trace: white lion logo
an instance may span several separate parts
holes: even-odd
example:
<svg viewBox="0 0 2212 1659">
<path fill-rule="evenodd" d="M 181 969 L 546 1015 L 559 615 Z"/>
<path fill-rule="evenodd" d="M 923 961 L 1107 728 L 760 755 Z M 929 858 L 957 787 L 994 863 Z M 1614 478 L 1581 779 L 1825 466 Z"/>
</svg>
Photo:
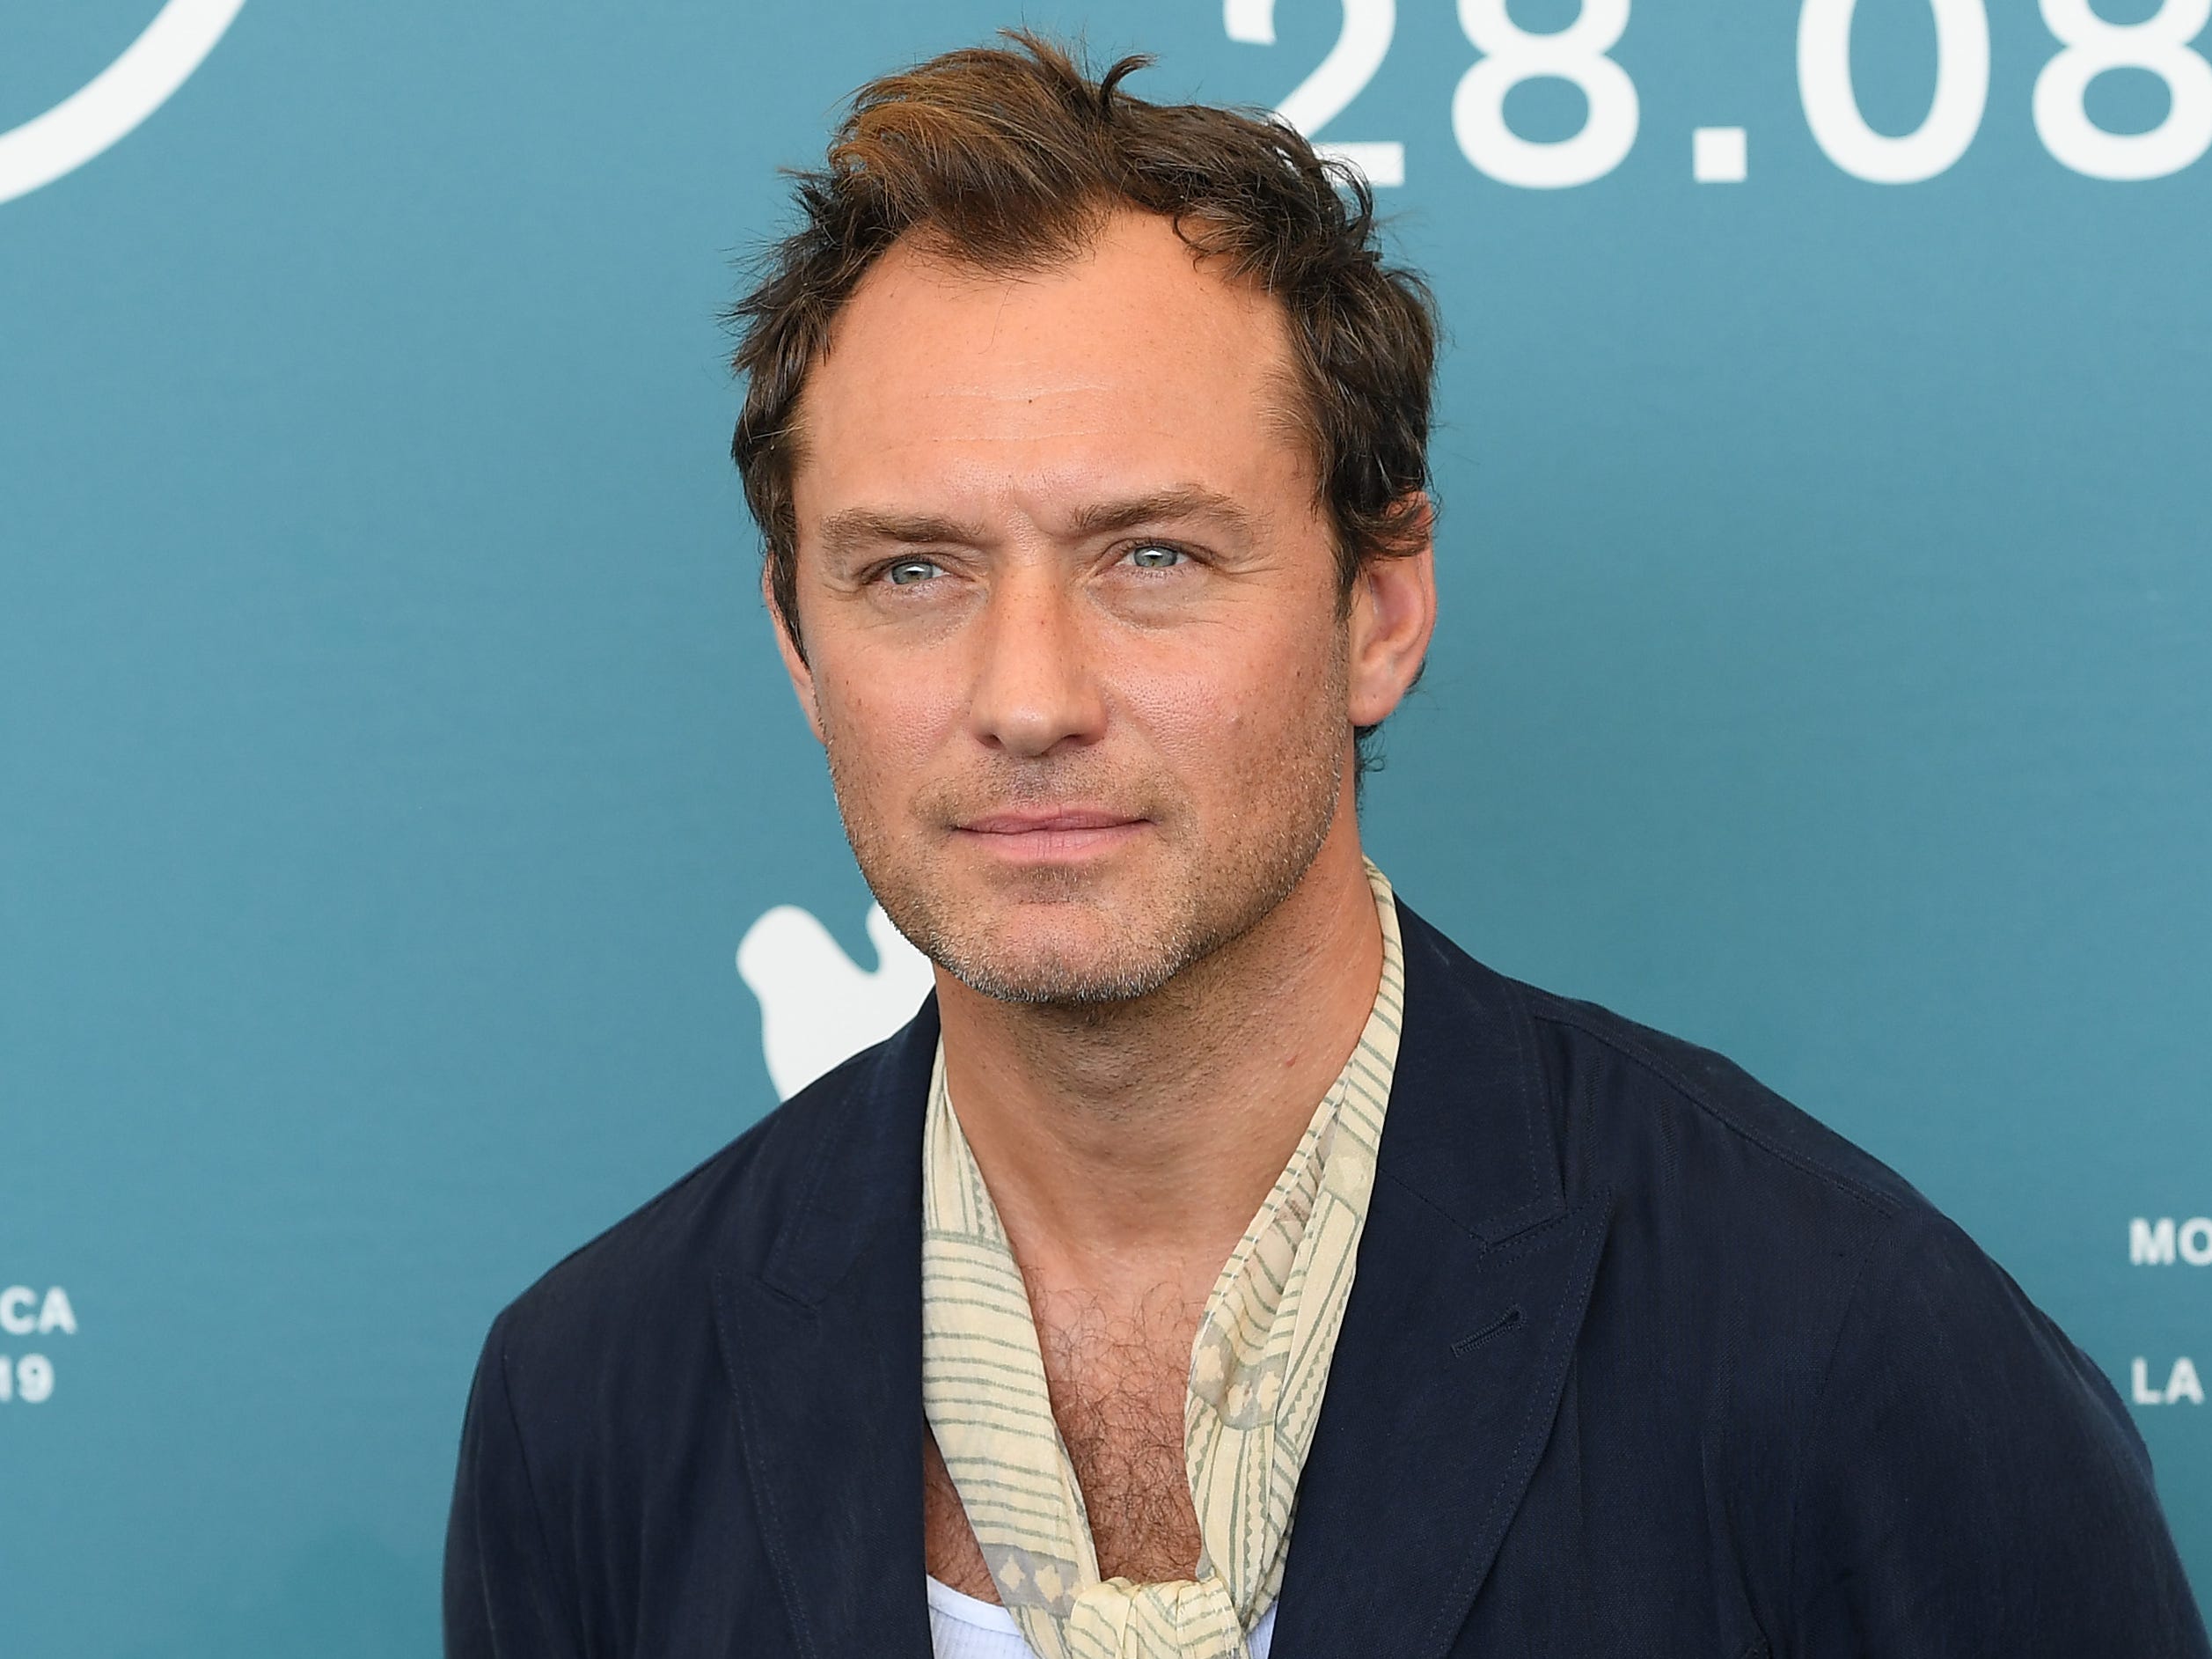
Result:
<svg viewBox="0 0 2212 1659">
<path fill-rule="evenodd" d="M 0 204 L 50 183 L 89 162 L 143 123 L 188 79 L 216 46 L 243 6 L 244 0 L 168 0 L 158 14 L 124 53 L 86 85 L 47 112 L 0 135 Z"/>
<path fill-rule="evenodd" d="M 853 1053 L 888 1037 L 910 1020 L 934 982 L 931 963 L 897 932 L 880 906 L 869 907 L 865 929 L 878 955 L 878 966 L 868 972 L 853 962 L 812 914 L 795 906 L 779 906 L 766 912 L 749 929 L 736 953 L 737 970 L 761 1005 L 764 1059 L 780 1098 L 786 1098 Z"/>
</svg>

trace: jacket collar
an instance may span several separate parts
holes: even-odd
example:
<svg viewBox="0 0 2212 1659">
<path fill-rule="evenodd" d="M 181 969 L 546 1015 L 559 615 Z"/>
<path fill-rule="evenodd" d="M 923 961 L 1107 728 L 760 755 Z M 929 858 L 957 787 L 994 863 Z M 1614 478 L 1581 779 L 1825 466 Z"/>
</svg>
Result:
<svg viewBox="0 0 2212 1659">
<path fill-rule="evenodd" d="M 764 1260 L 752 1269 L 736 1258 L 714 1273 L 718 1332 L 731 1383 L 760 1531 L 802 1655 L 824 1659 L 866 1654 L 890 1659 L 928 1659 L 931 1646 L 923 1589 L 920 1233 L 923 1110 L 939 1027 L 934 995 L 910 1024 L 844 1080 L 835 1073 L 786 1105 L 779 1129 L 809 1138 L 780 1184 L 758 1197 L 785 1212 Z"/>
<path fill-rule="evenodd" d="M 1468 957 L 1400 904 L 1408 985 L 1400 1055 L 1352 1290 L 1300 1490 L 1273 1648 L 1274 1659 L 1315 1659 L 1359 1651 L 1431 1659 L 1449 1648 L 1490 1569 L 1549 1435 L 1602 1246 L 1611 1201 L 1601 1191 L 1569 1206 L 1564 1190 L 1552 1093 L 1518 988 Z"/>
<path fill-rule="evenodd" d="M 937 999 L 933 991 L 912 1020 L 877 1051 L 859 1080 L 831 1109 L 799 1179 L 761 1273 L 764 1284 L 804 1306 L 818 1306 L 888 1235 L 912 1251 L 919 1285 L 922 1141 L 927 1091 L 940 1031 Z"/>
<path fill-rule="evenodd" d="M 1514 986 L 1468 958 L 1400 903 L 1407 981 L 1404 1027 L 1356 1278 L 1300 1494 L 1275 1640 L 1277 1659 L 1375 1650 L 1421 1659 L 1447 1650 L 1489 1570 L 1549 1433 L 1604 1236 L 1610 1202 L 1601 1192 L 1570 1208 L 1564 1193 L 1552 1100 L 1530 1020 Z M 802 1652 L 826 1659 L 853 1653 L 927 1655 L 920 1520 L 920 1159 L 924 1105 L 939 1026 L 934 996 L 910 1025 L 792 1116 L 785 1128 L 808 1138 L 770 1201 L 783 1214 L 758 1269 L 729 1265 L 716 1274 L 718 1317 L 761 1526 Z"/>
</svg>

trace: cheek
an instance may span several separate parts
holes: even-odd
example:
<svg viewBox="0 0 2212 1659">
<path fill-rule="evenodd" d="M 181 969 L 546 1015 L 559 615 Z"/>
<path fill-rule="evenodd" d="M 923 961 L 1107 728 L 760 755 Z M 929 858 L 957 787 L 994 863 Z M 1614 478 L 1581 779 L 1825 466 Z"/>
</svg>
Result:
<svg viewBox="0 0 2212 1659">
<path fill-rule="evenodd" d="M 891 666 L 879 659 L 845 661 L 834 657 L 817 663 L 817 698 L 827 742 L 840 769 L 849 776 L 890 781 L 919 770 L 960 726 L 962 693 L 922 661 L 908 660 Z"/>
<path fill-rule="evenodd" d="M 1144 730 L 1147 744 L 1167 757 L 1195 766 L 1189 781 L 1203 791 L 1244 786 L 1231 775 L 1272 765 L 1288 750 L 1299 752 L 1331 741 L 1343 713 L 1342 672 L 1330 656 L 1332 637 L 1324 620 L 1310 628 L 1246 627 L 1160 654 L 1120 677 L 1118 701 L 1126 715 Z"/>
</svg>

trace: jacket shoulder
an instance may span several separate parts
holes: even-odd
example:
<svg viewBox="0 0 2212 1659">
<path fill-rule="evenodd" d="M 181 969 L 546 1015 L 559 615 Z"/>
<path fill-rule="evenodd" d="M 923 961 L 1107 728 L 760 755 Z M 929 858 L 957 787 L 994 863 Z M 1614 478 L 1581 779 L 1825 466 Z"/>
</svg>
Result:
<svg viewBox="0 0 2212 1659">
<path fill-rule="evenodd" d="M 1863 1211 L 1868 1218 L 1936 1218 L 1934 1208 L 1902 1175 L 1716 1051 L 1647 1026 L 1593 1003 L 1521 985 L 1526 1007 L 1545 1041 L 1545 1059 L 1565 1104 L 1570 1134 L 1636 1145 L 1642 1129 L 1663 1134 L 1674 1156 L 1718 1158 L 1735 1179 L 1759 1187 L 1801 1192 L 1808 1201 Z"/>
<path fill-rule="evenodd" d="M 1780 1649 L 1818 1655 L 1887 1652 L 2205 1654 L 2201 1626 L 2161 1515 L 2142 1436 L 2107 1376 L 1978 1244 L 1897 1172 L 1713 1051 L 1575 999 L 1517 985 L 1549 1084 L 1567 1185 L 1613 1190 L 1612 1274 L 1634 1294 L 1604 1298 L 1584 1335 L 1584 1432 L 1607 1397 L 1652 1465 L 1680 1447 L 1686 1490 L 1702 1493 L 1709 1535 L 1724 1538 Z M 1674 1442 L 1650 1408 L 1643 1378 L 1665 1377 L 1688 1426 Z M 2022 1582 L 2067 1586 L 2063 1593 L 2022 1597 Z"/>
<path fill-rule="evenodd" d="M 494 1325 L 493 1341 L 561 1360 L 671 1329 L 669 1314 L 677 1308 L 702 1306 L 716 1269 L 752 1270 L 766 1259 L 782 1219 L 817 1163 L 816 1154 L 873 1069 L 887 1044 L 880 1044 L 857 1053 L 766 1113 L 759 1121 L 645 1203 L 562 1259 L 508 1305 Z"/>
<path fill-rule="evenodd" d="M 2003 1276 L 1981 1249 L 1903 1176 L 1719 1053 L 1593 1004 L 1534 987 L 1517 985 L 1549 1105 L 1562 1182 L 1569 1200 L 1602 1188 L 1612 1194 L 1615 1270 L 1651 1281 L 1651 1313 L 1670 1334 L 1652 1340 L 1683 1344 L 1679 1363 L 1697 1372 L 1718 1353 L 1759 1354 L 1759 1361 L 1730 1384 L 1741 1420 L 1786 1433 L 1823 1377 L 1851 1308 L 1893 1291 L 1897 1276 L 1937 1275 L 1965 1300 L 2004 1301 Z M 1937 1344 L 1939 1332 L 1915 1332 L 1923 1349 Z M 1972 1271 L 1946 1274 L 1944 1263 L 1972 1264 Z"/>
</svg>

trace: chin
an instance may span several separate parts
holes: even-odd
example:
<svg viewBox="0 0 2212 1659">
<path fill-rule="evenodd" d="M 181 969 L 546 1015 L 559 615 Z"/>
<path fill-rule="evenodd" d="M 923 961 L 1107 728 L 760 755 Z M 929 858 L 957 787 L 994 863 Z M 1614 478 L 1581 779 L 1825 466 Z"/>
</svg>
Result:
<svg viewBox="0 0 2212 1659">
<path fill-rule="evenodd" d="M 1138 924 L 1094 913 L 1081 921 L 1068 916 L 1013 921 L 1002 929 L 958 927 L 934 931 L 924 950 L 964 985 L 993 1000 L 1028 1004 L 1095 1005 L 1130 1002 L 1153 994 L 1189 964 L 1193 953 L 1183 929 Z"/>
</svg>

